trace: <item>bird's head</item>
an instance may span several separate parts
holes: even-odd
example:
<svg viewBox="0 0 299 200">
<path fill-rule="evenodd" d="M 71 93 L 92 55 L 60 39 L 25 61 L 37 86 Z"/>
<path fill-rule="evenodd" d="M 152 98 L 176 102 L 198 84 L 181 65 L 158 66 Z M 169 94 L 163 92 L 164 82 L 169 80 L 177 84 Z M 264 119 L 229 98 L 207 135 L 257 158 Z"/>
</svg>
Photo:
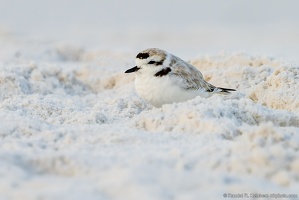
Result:
<svg viewBox="0 0 299 200">
<path fill-rule="evenodd" d="M 124 72 L 127 73 L 131 73 L 135 72 L 138 74 L 144 73 L 151 74 L 155 74 L 160 71 L 162 70 L 165 65 L 165 62 L 167 58 L 168 53 L 164 51 L 156 48 L 149 48 L 137 54 L 135 61 L 136 65 L 136 66 Z"/>
</svg>

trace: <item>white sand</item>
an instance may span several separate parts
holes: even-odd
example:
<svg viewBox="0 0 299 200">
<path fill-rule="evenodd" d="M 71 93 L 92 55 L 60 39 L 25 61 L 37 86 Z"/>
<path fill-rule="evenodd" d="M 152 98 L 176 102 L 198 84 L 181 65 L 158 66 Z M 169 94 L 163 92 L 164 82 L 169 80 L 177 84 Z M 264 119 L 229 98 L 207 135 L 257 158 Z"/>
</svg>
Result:
<svg viewBox="0 0 299 200">
<path fill-rule="evenodd" d="M 134 58 L 139 45 L 133 42 L 133 47 L 118 47 L 114 42 L 110 48 L 89 46 L 90 37 L 85 43 L 65 42 L 61 39 L 50 41 L 24 34 L 20 36 L 7 29 L 8 25 L 0 31 L 1 48 L 0 54 L 0 199 L 151 199 L 223 199 L 223 193 L 270 193 L 299 194 L 299 64 L 290 60 L 296 60 L 292 44 L 298 44 L 298 39 L 293 38 L 293 43 L 289 46 L 291 58 L 270 57 L 257 51 L 250 52 L 251 48 L 247 45 L 249 53 L 215 53 L 209 56 L 204 56 L 199 52 L 193 52 L 194 46 L 187 52 L 182 52 L 183 56 L 192 55 L 190 62 L 199 69 L 210 83 L 221 87 L 236 88 L 237 92 L 227 96 L 215 95 L 207 99 L 197 98 L 182 103 L 165 105 L 161 108 L 155 108 L 140 99 L 136 94 L 133 87 L 134 76 L 122 73 L 134 65 Z M 180 42 L 173 44 L 179 37 L 177 32 L 172 38 L 161 45 L 180 52 Z M 284 50 L 284 46 L 272 50 L 271 46 L 267 51 L 277 54 Z M 229 48 L 235 48 L 233 30 L 230 37 L 232 44 Z M 130 35 L 135 34 L 130 31 L 123 33 L 130 43 Z M 145 44 L 152 42 L 144 34 Z M 158 33 L 155 38 L 163 38 L 163 33 Z M 45 33 L 39 33 L 46 38 L 50 37 Z M 74 34 L 74 38 L 79 37 L 80 33 Z M 211 43 L 217 52 L 216 44 Z"/>
</svg>

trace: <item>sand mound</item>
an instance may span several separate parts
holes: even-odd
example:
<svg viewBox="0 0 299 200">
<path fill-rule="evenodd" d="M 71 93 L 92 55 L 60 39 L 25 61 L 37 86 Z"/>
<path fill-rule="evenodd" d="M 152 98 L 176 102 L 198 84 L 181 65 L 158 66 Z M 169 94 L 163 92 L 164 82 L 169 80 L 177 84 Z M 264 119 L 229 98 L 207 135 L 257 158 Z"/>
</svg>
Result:
<svg viewBox="0 0 299 200">
<path fill-rule="evenodd" d="M 182 198 L 196 199 L 199 195 L 218 198 L 225 192 L 261 192 L 286 191 L 293 192 L 298 186 L 299 141 L 298 136 L 299 127 L 298 106 L 298 65 L 289 64 L 271 58 L 241 54 L 227 54 L 218 56 L 194 58 L 191 62 L 202 71 L 207 80 L 217 86 L 236 88 L 237 92 L 225 96 L 215 95 L 207 99 L 197 98 L 181 103 L 165 105 L 160 108 L 155 108 L 140 99 L 136 94 L 133 87 L 134 76 L 122 73 L 133 65 L 131 57 L 127 54 L 98 51 L 88 51 L 75 48 L 50 47 L 39 55 L 22 53 L 9 57 L 0 65 L 0 123 L 1 193 L 14 198 L 64 198 L 67 194 L 69 198 L 87 197 L 94 200 L 99 197 L 117 199 L 125 197 L 138 200 L 140 196 L 165 199 L 170 193 Z M 204 193 L 199 193 L 199 188 L 206 188 Z M 36 187 L 41 185 L 43 189 L 36 191 Z M 212 193 L 209 188 L 214 188 Z"/>
</svg>

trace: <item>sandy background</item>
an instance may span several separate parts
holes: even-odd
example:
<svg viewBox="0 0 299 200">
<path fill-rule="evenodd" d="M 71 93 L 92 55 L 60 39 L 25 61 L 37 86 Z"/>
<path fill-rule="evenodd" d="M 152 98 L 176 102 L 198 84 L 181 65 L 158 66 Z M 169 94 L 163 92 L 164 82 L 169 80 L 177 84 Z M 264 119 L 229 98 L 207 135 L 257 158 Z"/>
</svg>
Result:
<svg viewBox="0 0 299 200">
<path fill-rule="evenodd" d="M 170 2 L 130 0 L 126 1 L 66 0 L 60 1 L 18 0 L 0 1 L 0 199 L 168 199 L 223 199 L 223 193 L 271 194 L 275 193 L 298 194 L 299 182 L 299 58 L 299 25 L 298 2 L 294 0 L 282 1 L 245 1 L 229 0 L 224 2 L 216 1 L 175 1 Z M 134 76 L 122 73 L 134 65 L 134 58 L 138 52 L 149 47 L 159 47 L 189 61 L 201 71 L 210 83 L 224 87 L 237 88 L 237 92 L 229 96 L 213 96 L 205 100 L 199 97 L 183 103 L 165 105 L 161 108 L 155 108 L 140 99 L 136 94 L 133 86 Z"/>
</svg>

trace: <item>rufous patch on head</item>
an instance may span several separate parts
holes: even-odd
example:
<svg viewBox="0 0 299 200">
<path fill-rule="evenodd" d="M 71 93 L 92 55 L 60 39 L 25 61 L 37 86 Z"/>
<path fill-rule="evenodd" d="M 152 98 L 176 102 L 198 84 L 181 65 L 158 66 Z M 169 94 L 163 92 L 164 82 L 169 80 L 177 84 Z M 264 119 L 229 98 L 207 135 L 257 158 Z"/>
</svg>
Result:
<svg viewBox="0 0 299 200">
<path fill-rule="evenodd" d="M 155 48 L 150 48 L 152 49 L 148 49 L 143 52 L 145 52 L 150 53 L 148 54 L 152 57 L 153 56 L 157 56 L 161 57 L 161 60 L 164 60 L 166 57 L 166 52 L 162 50 Z"/>
</svg>

